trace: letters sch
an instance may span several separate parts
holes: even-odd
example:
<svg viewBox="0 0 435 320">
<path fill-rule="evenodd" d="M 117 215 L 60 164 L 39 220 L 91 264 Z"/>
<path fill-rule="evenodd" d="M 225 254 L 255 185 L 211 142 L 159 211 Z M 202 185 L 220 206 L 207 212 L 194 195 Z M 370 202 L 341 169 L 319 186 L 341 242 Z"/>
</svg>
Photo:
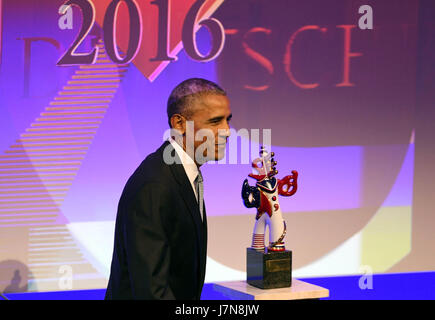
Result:
<svg viewBox="0 0 435 320">
<path fill-rule="evenodd" d="M 292 70 L 293 63 L 292 56 L 293 46 L 296 41 L 303 41 L 303 35 L 307 32 L 318 32 L 325 33 L 331 31 L 327 28 L 316 25 L 307 25 L 299 28 L 290 35 L 286 44 L 283 59 L 283 67 L 288 78 L 294 85 L 302 89 L 313 89 L 319 86 L 319 83 L 303 83 L 297 79 Z M 242 47 L 246 56 L 258 63 L 271 77 L 275 72 L 275 68 L 271 61 L 260 53 L 249 46 L 248 41 L 251 38 L 260 33 L 268 36 L 272 33 L 271 29 L 260 27 L 251 28 L 241 35 L 239 29 L 225 29 L 227 36 L 230 36 L 239 34 L 242 42 Z M 342 81 L 335 86 L 340 87 L 351 87 L 355 85 L 350 79 L 350 63 L 352 58 L 360 57 L 364 53 L 351 51 L 351 39 L 352 31 L 357 25 L 337 25 L 336 28 L 343 30 L 343 58 Z M 267 84 L 254 86 L 249 84 L 244 85 L 245 89 L 255 91 L 263 91 L 268 89 L 269 85 Z"/>
</svg>

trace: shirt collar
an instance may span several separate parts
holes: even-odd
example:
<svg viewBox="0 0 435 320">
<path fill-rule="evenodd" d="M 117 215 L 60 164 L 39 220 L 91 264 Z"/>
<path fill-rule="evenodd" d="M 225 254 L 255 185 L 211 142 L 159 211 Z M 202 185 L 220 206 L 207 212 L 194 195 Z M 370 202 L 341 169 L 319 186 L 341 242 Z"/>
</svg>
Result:
<svg viewBox="0 0 435 320">
<path fill-rule="evenodd" d="M 199 171 L 197 166 L 192 159 L 185 151 L 175 140 L 170 137 L 168 140 L 174 148 L 177 153 L 177 154 L 181 161 L 187 176 L 191 184 L 194 185 L 194 182 L 197 176 Z"/>
</svg>

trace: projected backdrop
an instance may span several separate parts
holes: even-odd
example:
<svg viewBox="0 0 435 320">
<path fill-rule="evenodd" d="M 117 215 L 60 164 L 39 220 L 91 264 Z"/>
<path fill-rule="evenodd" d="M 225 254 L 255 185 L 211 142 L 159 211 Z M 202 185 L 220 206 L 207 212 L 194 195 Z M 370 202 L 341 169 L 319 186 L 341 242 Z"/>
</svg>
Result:
<svg viewBox="0 0 435 320">
<path fill-rule="evenodd" d="M 413 194 L 415 167 L 414 135 L 418 144 L 418 123 L 414 117 L 417 104 L 419 73 L 417 58 L 421 52 L 421 4 L 417 1 L 315 1 L 157 0 L 80 0 L 60 1 L 0 0 L 0 290 L 23 291 L 103 288 L 107 284 L 113 245 L 114 223 L 118 201 L 125 182 L 145 156 L 159 147 L 167 129 L 166 100 L 173 87 L 186 78 L 201 77 L 218 82 L 228 93 L 233 113 L 233 131 L 247 130 L 254 152 L 265 129 L 271 129 L 271 141 L 281 174 L 299 171 L 299 189 L 296 195 L 281 202 L 287 229 L 286 246 L 293 251 L 294 277 L 361 273 L 369 267 L 374 272 L 400 272 L 433 269 L 435 259 L 418 253 L 434 244 L 431 220 L 421 223 L 431 212 L 416 212 Z M 241 184 L 252 168 L 239 154 L 237 163 L 207 164 L 203 169 L 209 228 L 207 282 L 245 278 L 245 249 L 249 244 L 256 213 L 244 207 L 240 196 Z M 369 4 L 373 18 L 373 28 L 362 29 L 359 20 L 367 26 L 370 22 L 358 8 Z"/>
</svg>

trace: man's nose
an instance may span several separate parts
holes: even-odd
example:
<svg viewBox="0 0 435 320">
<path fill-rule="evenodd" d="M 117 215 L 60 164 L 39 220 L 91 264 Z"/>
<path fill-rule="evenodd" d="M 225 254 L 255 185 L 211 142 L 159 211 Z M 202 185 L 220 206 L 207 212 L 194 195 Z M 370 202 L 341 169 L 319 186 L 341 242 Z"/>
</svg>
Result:
<svg viewBox="0 0 435 320">
<path fill-rule="evenodd" d="M 224 131 L 224 136 L 225 136 L 229 137 L 231 134 L 229 123 L 226 120 L 224 126 L 222 129 L 223 133 Z"/>
<path fill-rule="evenodd" d="M 219 136 L 224 137 L 229 137 L 231 135 L 231 131 L 228 125 L 226 128 L 223 128 L 219 129 Z"/>
</svg>

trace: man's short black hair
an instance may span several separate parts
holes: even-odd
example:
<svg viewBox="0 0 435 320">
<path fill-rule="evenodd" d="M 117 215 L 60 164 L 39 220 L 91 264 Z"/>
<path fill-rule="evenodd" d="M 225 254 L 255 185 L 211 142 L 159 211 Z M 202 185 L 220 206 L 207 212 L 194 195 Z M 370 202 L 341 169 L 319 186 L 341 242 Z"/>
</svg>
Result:
<svg viewBox="0 0 435 320">
<path fill-rule="evenodd" d="M 191 78 L 186 80 L 185 80 L 176 86 L 171 93 L 168 99 L 167 106 L 167 112 L 169 125 L 171 128 L 170 118 L 175 114 L 180 114 L 188 118 L 192 115 L 192 107 L 194 100 L 198 98 L 207 94 L 214 94 L 226 96 L 226 93 L 220 86 L 213 82 L 205 79 L 199 78 Z"/>
</svg>

